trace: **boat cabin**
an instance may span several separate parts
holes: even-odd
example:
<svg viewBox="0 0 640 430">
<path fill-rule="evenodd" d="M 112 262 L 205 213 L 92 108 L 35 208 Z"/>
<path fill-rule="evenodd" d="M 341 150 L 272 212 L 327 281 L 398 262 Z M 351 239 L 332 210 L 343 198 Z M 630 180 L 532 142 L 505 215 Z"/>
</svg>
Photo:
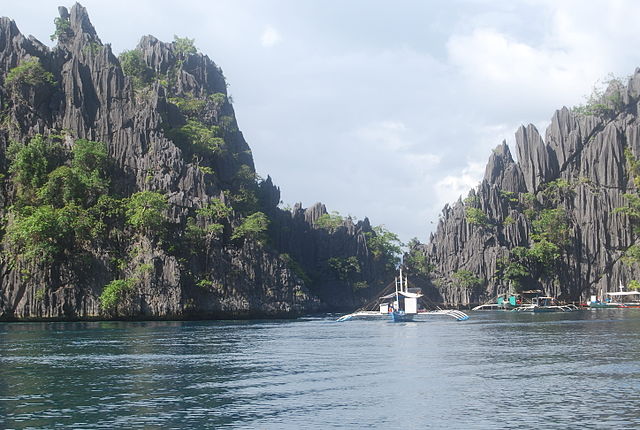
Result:
<svg viewBox="0 0 640 430">
<path fill-rule="evenodd" d="M 532 303 L 533 305 L 542 306 L 557 306 L 557 302 L 555 298 L 554 297 L 544 296 L 537 296 L 532 299 Z"/>
<path fill-rule="evenodd" d="M 640 307 L 640 291 L 621 291 L 617 292 L 613 292 L 607 293 L 607 303 L 616 303 L 620 307 Z"/>
<path fill-rule="evenodd" d="M 508 297 L 504 296 L 498 296 L 496 305 L 501 308 L 513 307 L 517 306 L 517 302 L 518 298 L 517 296 L 512 294 Z"/>
<path fill-rule="evenodd" d="M 589 308 L 640 308 L 640 291 L 624 291 L 625 288 L 621 281 L 619 287 L 619 291 L 615 292 L 609 292 L 600 297 L 592 295 L 588 303 Z"/>
<path fill-rule="evenodd" d="M 414 314 L 418 313 L 418 298 L 422 297 L 421 289 L 417 288 L 412 288 L 407 291 L 400 291 L 379 298 L 382 300 L 380 307 L 380 313 L 390 313 L 393 311 L 402 311 L 407 314 Z"/>
<path fill-rule="evenodd" d="M 544 292 L 545 291 L 539 290 L 528 290 L 520 292 L 520 298 L 521 304 L 534 304 L 534 303 L 538 298 L 542 296 L 546 298 L 546 296 L 543 296 Z"/>
</svg>

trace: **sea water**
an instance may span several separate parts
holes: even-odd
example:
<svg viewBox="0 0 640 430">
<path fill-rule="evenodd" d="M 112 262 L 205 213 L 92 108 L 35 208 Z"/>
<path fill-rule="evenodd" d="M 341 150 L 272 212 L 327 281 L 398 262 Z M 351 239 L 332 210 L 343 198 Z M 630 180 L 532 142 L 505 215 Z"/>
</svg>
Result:
<svg viewBox="0 0 640 430">
<path fill-rule="evenodd" d="M 422 321 L 393 323 L 386 320 L 335 322 L 335 315 L 278 321 L 0 323 L 0 428 L 31 429 L 70 428 L 78 429 L 153 428 L 323 429 L 330 428 L 484 429 L 513 428 L 531 429 L 640 428 L 640 310 L 602 310 L 552 314 L 526 314 L 510 312 L 471 312 L 471 319 L 460 323 L 447 316 L 429 317 Z"/>
</svg>

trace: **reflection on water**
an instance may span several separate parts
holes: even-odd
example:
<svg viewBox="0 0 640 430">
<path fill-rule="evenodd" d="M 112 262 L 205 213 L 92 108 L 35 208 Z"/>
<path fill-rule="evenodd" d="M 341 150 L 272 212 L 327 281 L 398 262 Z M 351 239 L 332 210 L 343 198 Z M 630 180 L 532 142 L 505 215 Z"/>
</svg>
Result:
<svg viewBox="0 0 640 430">
<path fill-rule="evenodd" d="M 470 321 L 458 322 L 448 317 L 398 324 L 381 321 L 352 321 L 336 324 L 332 318 L 309 318 L 292 321 L 220 322 L 158 322 L 24 323 L 0 324 L 0 428 L 307 428 L 351 428 L 401 426 L 405 428 L 635 428 L 640 426 L 640 310 L 604 310 L 538 315 L 504 312 L 474 313 Z"/>
</svg>

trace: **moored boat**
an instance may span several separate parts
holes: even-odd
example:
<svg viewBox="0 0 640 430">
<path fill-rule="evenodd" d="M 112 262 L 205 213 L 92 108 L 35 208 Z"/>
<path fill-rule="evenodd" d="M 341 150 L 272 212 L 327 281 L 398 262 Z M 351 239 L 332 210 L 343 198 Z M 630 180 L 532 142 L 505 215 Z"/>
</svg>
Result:
<svg viewBox="0 0 640 430">
<path fill-rule="evenodd" d="M 418 312 L 418 299 L 424 297 L 420 288 L 409 288 L 408 283 L 408 279 L 403 274 L 401 267 L 399 276 L 395 278 L 395 292 L 381 297 L 380 311 L 383 315 L 386 311 L 394 322 L 398 322 L 411 321 Z"/>
<path fill-rule="evenodd" d="M 409 287 L 407 276 L 403 276 L 402 266 L 399 276 L 395 278 L 394 282 L 385 288 L 380 297 L 356 312 L 342 316 L 336 321 L 340 322 L 349 320 L 355 318 L 374 318 L 385 317 L 389 318 L 394 322 L 403 322 L 412 321 L 416 316 L 429 315 L 448 315 L 460 321 L 468 319 L 469 315 L 457 310 L 448 310 L 438 309 L 430 311 L 419 307 L 419 300 L 424 297 L 420 288 L 413 288 Z M 389 289 L 389 287 L 393 287 L 393 292 L 385 294 Z"/>
<path fill-rule="evenodd" d="M 640 291 L 620 291 L 616 292 L 605 293 L 608 297 L 603 301 L 596 296 L 592 296 L 590 301 L 588 303 L 588 307 L 593 309 L 612 308 L 640 308 Z"/>
<path fill-rule="evenodd" d="M 510 310 L 516 307 L 518 307 L 519 295 L 515 294 L 511 294 L 507 295 L 502 295 L 497 297 L 495 302 L 488 302 L 477 306 L 471 309 L 474 311 L 499 311 Z"/>
<path fill-rule="evenodd" d="M 515 308 L 513 311 L 522 312 L 544 313 L 547 312 L 570 312 L 580 309 L 574 305 L 564 305 L 558 304 L 557 300 L 553 297 L 545 296 L 537 296 L 532 298 L 531 303 L 525 304 Z"/>
</svg>

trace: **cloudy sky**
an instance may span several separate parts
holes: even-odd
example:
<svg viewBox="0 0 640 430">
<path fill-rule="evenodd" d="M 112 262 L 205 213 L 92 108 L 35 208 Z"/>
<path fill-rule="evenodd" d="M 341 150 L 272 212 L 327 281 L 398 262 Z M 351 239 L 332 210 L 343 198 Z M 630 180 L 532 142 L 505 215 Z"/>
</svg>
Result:
<svg viewBox="0 0 640 430">
<path fill-rule="evenodd" d="M 320 200 L 331 210 L 359 218 L 368 216 L 373 224 L 383 224 L 406 240 L 415 236 L 426 242 L 444 204 L 455 200 L 479 182 L 492 149 L 504 139 L 513 147 L 515 129 L 521 124 L 532 123 L 544 130 L 555 109 L 581 103 L 597 81 L 609 75 L 628 76 L 640 65 L 640 1 L 521 0 L 380 1 L 376 0 L 214 0 L 208 1 L 176 0 L 83 0 L 99 36 L 117 53 L 135 47 L 141 35 L 150 34 L 169 42 L 175 34 L 196 39 L 196 46 L 221 66 L 229 82 L 239 124 L 253 151 L 257 170 L 263 177 L 269 174 L 280 187 L 285 205 L 301 201 L 306 207 Z M 32 0 L 20 2 L 4 0 L 0 14 L 13 18 L 23 33 L 32 34 L 48 45 L 59 1 Z"/>
</svg>

